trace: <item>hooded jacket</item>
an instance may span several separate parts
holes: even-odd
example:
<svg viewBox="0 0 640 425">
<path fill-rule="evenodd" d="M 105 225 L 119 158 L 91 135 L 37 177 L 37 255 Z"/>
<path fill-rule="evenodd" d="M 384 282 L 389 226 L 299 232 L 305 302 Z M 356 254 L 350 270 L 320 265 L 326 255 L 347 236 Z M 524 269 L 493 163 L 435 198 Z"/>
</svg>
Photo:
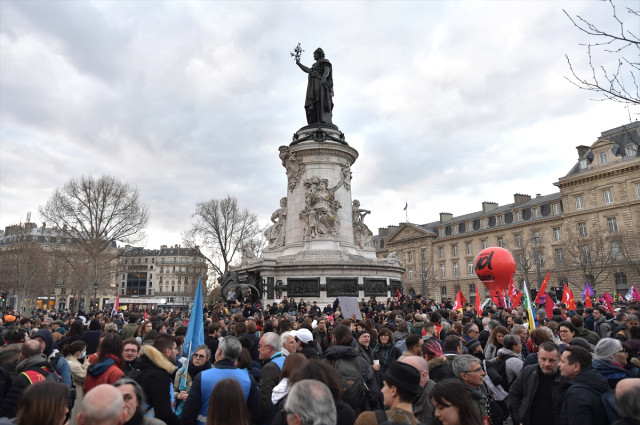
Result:
<svg viewBox="0 0 640 425">
<path fill-rule="evenodd" d="M 592 365 L 594 369 L 602 375 L 608 382 L 609 388 L 614 389 L 619 381 L 625 378 L 628 378 L 632 376 L 630 371 L 627 370 L 622 367 L 603 360 L 594 360 Z"/>
<path fill-rule="evenodd" d="M 122 369 L 122 362 L 119 358 L 109 355 L 107 358 L 100 360 L 89 367 L 83 386 L 84 395 L 93 388 L 101 384 L 114 384 L 119 379 L 125 375 Z"/>
<path fill-rule="evenodd" d="M 606 379 L 591 367 L 587 367 L 580 372 L 570 383 L 570 385 L 566 392 L 564 401 L 561 413 L 563 425 L 593 425 L 608 424 L 609 422 L 601 403 L 601 395 L 609 389 Z"/>
<path fill-rule="evenodd" d="M 53 369 L 46 358 L 42 353 L 25 359 L 19 363 L 16 369 L 18 375 L 14 378 L 11 386 L 0 407 L 0 417 L 5 417 L 13 418 L 15 415 L 18 399 L 27 387 L 32 384 L 28 377 L 22 373 L 29 370 L 35 370 L 46 375 L 50 373 L 56 373 Z"/>
<path fill-rule="evenodd" d="M 327 351 L 324 359 L 334 365 L 337 359 L 355 359 L 358 363 L 363 379 L 363 381 L 369 389 L 368 393 L 363 402 L 362 410 L 369 410 L 377 408 L 377 404 L 382 401 L 378 384 L 375 378 L 372 366 L 351 346 L 332 346 Z"/>
<path fill-rule="evenodd" d="M 180 420 L 171 409 L 173 390 L 173 378 L 176 370 L 176 366 L 154 347 L 149 345 L 144 345 L 141 350 L 142 354 L 140 358 L 139 367 L 140 371 L 136 377 L 136 381 L 140 384 L 147 398 L 147 403 L 149 407 L 154 409 L 155 417 L 163 421 L 168 425 L 180 425 Z"/>
<path fill-rule="evenodd" d="M 65 358 L 61 355 L 50 331 L 45 329 L 41 329 L 32 336 L 32 339 L 41 338 L 45 341 L 45 348 L 43 353 L 61 378 L 63 383 L 65 383 L 70 389 L 72 386 L 71 370 L 69 364 Z"/>
</svg>

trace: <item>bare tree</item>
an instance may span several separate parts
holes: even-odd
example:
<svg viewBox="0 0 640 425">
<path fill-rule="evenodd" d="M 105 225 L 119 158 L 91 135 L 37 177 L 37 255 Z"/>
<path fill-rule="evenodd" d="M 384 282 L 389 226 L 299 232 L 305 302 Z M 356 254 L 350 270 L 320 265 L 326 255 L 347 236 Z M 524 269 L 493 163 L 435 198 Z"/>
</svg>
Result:
<svg viewBox="0 0 640 425">
<path fill-rule="evenodd" d="M 621 259 L 624 262 L 640 277 L 640 229 L 636 229 L 636 230 L 619 237 L 619 239 L 613 242 L 618 244 L 615 249 L 614 256 Z"/>
<path fill-rule="evenodd" d="M 539 232 L 536 228 L 532 228 L 530 232 L 526 232 L 517 236 L 513 244 L 505 241 L 505 246 L 512 251 L 516 265 L 515 279 L 518 282 L 526 281 L 530 288 L 535 288 L 542 283 L 538 281 L 538 270 L 542 271 L 544 258 L 543 254 L 545 245 L 544 234 Z M 531 285 L 530 273 L 535 273 L 537 284 L 536 286 Z M 521 286 L 519 289 L 522 290 Z"/>
<path fill-rule="evenodd" d="M 616 254 L 612 249 L 612 242 L 616 242 L 618 237 L 610 237 L 608 233 L 604 232 L 594 225 L 592 228 L 587 230 L 587 236 L 577 235 L 572 229 L 568 229 L 565 245 L 567 256 L 567 265 L 580 271 L 582 275 L 583 281 L 579 286 L 582 290 L 587 280 L 595 291 L 597 286 L 607 281 L 613 271 L 613 267 L 617 261 Z"/>
<path fill-rule="evenodd" d="M 589 37 L 589 42 L 581 44 L 586 47 L 587 55 L 588 71 L 584 74 L 576 70 L 569 57 L 565 54 L 572 75 L 566 79 L 581 89 L 601 94 L 606 99 L 622 103 L 628 103 L 640 105 L 640 36 L 640 11 L 625 7 L 626 12 L 629 23 L 625 26 L 625 19 L 619 16 L 619 12 L 613 1 L 609 0 L 612 14 L 612 30 L 605 29 L 578 15 L 572 16 L 565 10 L 563 10 L 574 26 Z M 597 64 L 597 58 L 602 53 L 612 55 L 616 62 L 611 61 L 612 65 Z"/>
<path fill-rule="evenodd" d="M 245 209 L 240 209 L 236 198 L 229 195 L 223 199 L 214 199 L 196 204 L 196 209 L 193 215 L 195 220 L 190 229 L 183 234 L 184 243 L 190 247 L 202 246 L 211 251 L 212 256 L 206 257 L 215 272 L 220 275 L 227 271 L 238 251 L 244 246 L 255 247 L 257 243 L 254 239 L 259 239 L 261 234 L 256 215 Z"/>
<path fill-rule="evenodd" d="M 144 230 L 149 220 L 149 209 L 142 204 L 138 190 L 110 176 L 103 176 L 97 179 L 84 176 L 78 179 L 72 179 L 61 188 L 56 189 L 46 204 L 39 209 L 42 217 L 63 231 L 62 237 L 70 241 L 70 248 L 59 251 L 78 276 L 85 274 L 80 272 L 80 266 L 85 260 L 90 266 L 90 278 L 99 285 L 108 283 L 101 278 L 103 268 L 118 254 L 115 249 L 116 241 L 127 243 L 134 243 L 145 238 Z M 89 283 L 84 281 L 85 286 Z"/>
<path fill-rule="evenodd" d="M 439 284 L 433 263 L 428 261 L 426 248 L 421 247 L 420 254 L 419 274 L 421 285 L 421 294 L 425 299 L 429 297 L 434 299 L 438 299 L 432 292 L 438 293 Z"/>
</svg>

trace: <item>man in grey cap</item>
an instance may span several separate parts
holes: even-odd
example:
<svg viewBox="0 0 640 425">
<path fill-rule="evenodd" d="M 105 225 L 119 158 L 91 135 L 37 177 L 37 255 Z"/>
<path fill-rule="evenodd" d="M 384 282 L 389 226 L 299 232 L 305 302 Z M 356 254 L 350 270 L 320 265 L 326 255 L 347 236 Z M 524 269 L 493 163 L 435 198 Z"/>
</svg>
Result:
<svg viewBox="0 0 640 425">
<path fill-rule="evenodd" d="M 390 408 L 386 411 L 379 410 L 373 411 L 366 411 L 360 414 L 355 423 L 376 423 L 382 423 L 386 421 L 394 421 L 404 423 L 415 423 L 419 422 L 413 414 L 413 408 L 412 404 L 415 399 L 417 394 L 421 392 L 422 388 L 420 386 L 421 375 L 416 368 L 408 364 L 397 361 L 391 364 L 383 377 L 383 383 L 382 394 L 384 398 L 384 405 Z"/>
</svg>

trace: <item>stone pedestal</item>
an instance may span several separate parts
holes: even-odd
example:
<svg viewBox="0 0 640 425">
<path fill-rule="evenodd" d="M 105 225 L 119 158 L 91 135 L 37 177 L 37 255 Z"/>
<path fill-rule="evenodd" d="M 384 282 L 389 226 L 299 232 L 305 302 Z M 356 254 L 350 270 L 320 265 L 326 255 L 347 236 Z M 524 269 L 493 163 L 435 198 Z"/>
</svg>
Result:
<svg viewBox="0 0 640 425">
<path fill-rule="evenodd" d="M 337 296 L 372 296 L 387 297 L 390 290 L 395 294 L 394 286 L 400 286 L 400 277 L 404 270 L 397 258 L 377 260 L 371 239 L 372 233 L 364 223 L 365 216 L 370 212 L 359 208 L 359 203 L 353 201 L 351 191 L 351 167 L 358 157 L 358 152 L 347 144 L 343 134 L 334 126 L 306 126 L 295 133 L 291 145 L 279 147 L 279 154 L 287 176 L 286 197 L 281 199 L 280 207 L 273 213 L 272 220 L 274 224 L 264 233 L 270 244 L 263 251 L 262 259 L 246 259 L 241 267 L 233 269 L 242 280 L 252 272 L 264 280 L 262 289 L 264 302 L 271 302 L 284 295 L 291 297 L 317 300 L 321 302 L 332 301 Z"/>
</svg>

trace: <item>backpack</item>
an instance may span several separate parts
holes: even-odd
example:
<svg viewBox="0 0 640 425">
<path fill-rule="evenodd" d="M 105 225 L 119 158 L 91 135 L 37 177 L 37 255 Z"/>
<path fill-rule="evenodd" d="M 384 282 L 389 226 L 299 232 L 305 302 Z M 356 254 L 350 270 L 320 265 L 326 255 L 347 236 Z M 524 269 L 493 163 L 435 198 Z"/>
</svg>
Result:
<svg viewBox="0 0 640 425">
<path fill-rule="evenodd" d="M 500 385 L 505 391 L 509 391 L 510 384 L 507 379 L 506 366 L 506 361 L 511 358 L 518 357 L 513 355 L 504 355 L 498 357 L 496 361 L 491 363 L 487 362 L 487 374 L 495 386 Z"/>
<path fill-rule="evenodd" d="M 603 393 L 599 393 L 598 391 L 591 387 L 585 385 L 579 384 L 574 384 L 574 386 L 587 389 L 596 394 L 600 396 L 601 407 L 603 411 L 604 411 L 609 422 L 607 423 L 613 423 L 621 419 L 618 412 L 617 407 L 615 403 L 615 390 L 609 389 Z"/>
<path fill-rule="evenodd" d="M 332 361 L 332 365 L 339 371 L 341 380 L 344 386 L 343 392 L 341 398 L 344 402 L 350 405 L 354 410 L 360 407 L 365 397 L 367 388 L 364 382 L 357 356 L 356 358 L 346 359 L 338 359 Z"/>
<path fill-rule="evenodd" d="M 402 412 L 396 412 L 396 414 L 390 418 L 387 418 L 385 410 L 375 410 L 374 412 L 378 425 L 399 425 L 410 424 L 408 416 Z M 407 421 L 403 422 L 398 422 L 393 420 L 399 413 L 403 413 L 404 419 Z M 425 425 L 419 422 L 418 425 Z"/>
<path fill-rule="evenodd" d="M 394 346 L 396 348 L 402 353 L 404 353 L 406 350 L 407 352 L 406 341 L 406 337 L 404 337 L 396 342 Z"/>
<path fill-rule="evenodd" d="M 31 384 L 48 381 L 49 382 L 58 382 L 62 383 L 62 379 L 54 369 L 49 370 L 46 365 L 39 368 L 27 370 L 21 373 L 23 375 L 29 380 Z"/>
</svg>

